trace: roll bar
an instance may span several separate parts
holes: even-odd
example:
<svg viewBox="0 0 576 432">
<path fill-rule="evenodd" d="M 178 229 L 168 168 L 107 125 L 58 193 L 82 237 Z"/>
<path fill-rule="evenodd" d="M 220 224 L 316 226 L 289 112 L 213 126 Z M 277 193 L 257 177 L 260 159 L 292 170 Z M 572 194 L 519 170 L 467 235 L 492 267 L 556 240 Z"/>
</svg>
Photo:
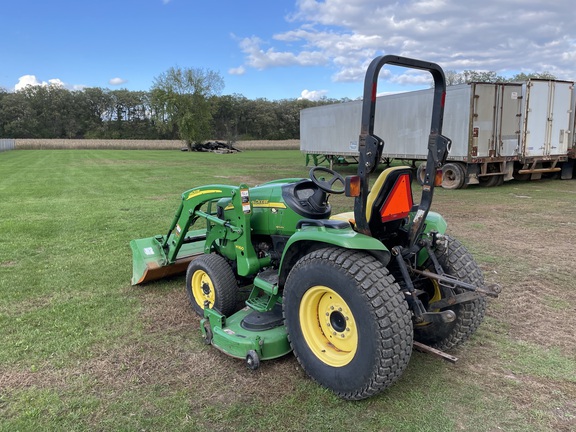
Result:
<svg viewBox="0 0 576 432">
<path fill-rule="evenodd" d="M 369 190 L 369 176 L 377 167 L 380 161 L 384 147 L 384 141 L 374 134 L 374 127 L 378 78 L 380 71 L 385 64 L 429 71 L 434 79 L 434 93 L 430 132 L 428 140 L 428 153 L 426 165 L 426 170 L 421 199 L 410 227 L 409 238 L 409 245 L 411 249 L 424 228 L 424 223 L 432 202 L 435 174 L 437 169 L 443 165 L 450 149 L 451 141 L 442 135 L 442 130 L 446 85 L 445 75 L 441 67 L 434 63 L 404 57 L 389 55 L 376 57 L 370 64 L 365 75 L 363 100 L 359 141 L 359 154 L 358 175 L 360 179 L 360 195 L 356 197 L 354 207 L 356 226 L 359 231 L 371 236 L 366 214 L 367 198 Z"/>
</svg>

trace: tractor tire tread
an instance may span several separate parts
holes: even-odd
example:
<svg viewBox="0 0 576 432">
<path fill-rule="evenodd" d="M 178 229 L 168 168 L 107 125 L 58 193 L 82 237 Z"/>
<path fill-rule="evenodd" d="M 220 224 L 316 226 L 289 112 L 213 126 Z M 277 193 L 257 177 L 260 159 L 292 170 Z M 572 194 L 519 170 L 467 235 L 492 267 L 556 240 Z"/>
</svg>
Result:
<svg viewBox="0 0 576 432">
<path fill-rule="evenodd" d="M 374 365 L 370 380 L 360 387 L 353 391 L 343 392 L 331 388 L 338 396 L 348 400 L 359 400 L 375 395 L 391 385 L 401 376 L 408 364 L 411 356 L 413 339 L 411 315 L 402 293 L 394 278 L 383 265 L 368 253 L 334 247 L 327 247 L 310 253 L 298 261 L 294 268 L 303 268 L 314 265 L 320 260 L 337 271 L 343 269 L 357 281 L 360 295 L 371 305 L 374 321 L 377 325 L 376 339 L 379 349 L 378 358 Z M 303 368 L 313 380 L 324 386 L 308 371 L 295 348 L 294 353 Z M 294 350 L 289 331 L 288 338 Z M 286 309 L 283 316 L 286 317 Z"/>
<path fill-rule="evenodd" d="M 443 244 L 439 244 L 436 250 L 436 254 L 440 263 L 444 268 L 446 272 L 465 282 L 481 287 L 484 283 L 483 275 L 472 255 L 462 243 L 450 236 L 446 236 L 447 242 L 447 247 Z M 446 350 L 453 349 L 468 340 L 477 329 L 483 321 L 486 309 L 486 301 L 485 297 L 481 297 L 471 302 L 463 303 L 460 312 L 457 316 L 456 323 L 453 330 L 448 337 L 441 341 L 432 345 L 435 349 Z"/>
<path fill-rule="evenodd" d="M 192 268 L 201 263 L 206 270 L 211 270 L 210 278 L 212 279 L 217 295 L 214 308 L 227 317 L 236 310 L 238 290 L 236 278 L 232 269 L 226 259 L 219 255 L 215 254 L 205 254 L 191 262 L 186 275 L 186 283 L 189 299 L 192 306 L 195 311 L 199 316 L 203 317 L 203 309 L 198 306 L 193 298 L 190 288 L 189 283 L 191 276 L 190 272 Z"/>
</svg>

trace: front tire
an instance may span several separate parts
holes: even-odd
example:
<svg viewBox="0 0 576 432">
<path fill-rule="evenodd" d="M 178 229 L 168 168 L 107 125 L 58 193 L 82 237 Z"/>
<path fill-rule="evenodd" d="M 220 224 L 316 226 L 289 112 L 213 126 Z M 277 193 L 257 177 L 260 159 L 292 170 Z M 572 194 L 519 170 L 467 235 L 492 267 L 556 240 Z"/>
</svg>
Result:
<svg viewBox="0 0 576 432">
<path fill-rule="evenodd" d="M 234 312 L 236 307 L 236 298 L 238 289 L 236 280 L 232 269 L 226 260 L 221 256 L 214 254 L 203 255 L 190 262 L 186 275 L 186 289 L 190 303 L 196 313 L 200 316 L 204 316 L 204 311 L 205 303 L 210 308 L 214 308 L 224 315 L 227 316 Z"/>
<path fill-rule="evenodd" d="M 300 259 L 290 272 L 284 288 L 283 304 L 285 321 L 291 346 L 300 364 L 310 377 L 342 398 L 352 400 L 364 399 L 380 392 L 394 383 L 405 370 L 411 355 L 413 334 L 411 316 L 400 288 L 378 260 L 364 252 L 331 247 L 313 252 Z"/>
</svg>

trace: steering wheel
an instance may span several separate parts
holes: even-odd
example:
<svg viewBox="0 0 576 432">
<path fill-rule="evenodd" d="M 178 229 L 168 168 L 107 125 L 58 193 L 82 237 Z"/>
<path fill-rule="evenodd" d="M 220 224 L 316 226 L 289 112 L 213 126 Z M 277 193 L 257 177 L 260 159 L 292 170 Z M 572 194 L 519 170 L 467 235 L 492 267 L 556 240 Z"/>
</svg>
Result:
<svg viewBox="0 0 576 432">
<path fill-rule="evenodd" d="M 319 188 L 328 193 L 337 194 L 341 194 L 345 192 L 345 181 L 343 177 L 338 173 L 330 169 L 321 166 L 317 166 L 310 169 L 309 176 L 313 183 L 317 185 Z M 332 175 L 327 181 L 322 177 L 318 178 L 316 173 L 326 173 Z M 342 188 L 334 189 L 333 185 L 338 182 L 341 182 Z"/>
</svg>

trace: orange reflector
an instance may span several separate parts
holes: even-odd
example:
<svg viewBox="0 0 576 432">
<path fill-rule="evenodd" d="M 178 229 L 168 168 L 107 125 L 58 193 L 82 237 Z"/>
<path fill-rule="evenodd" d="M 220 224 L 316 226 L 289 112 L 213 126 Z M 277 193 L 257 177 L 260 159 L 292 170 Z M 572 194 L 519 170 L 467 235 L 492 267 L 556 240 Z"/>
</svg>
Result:
<svg viewBox="0 0 576 432">
<path fill-rule="evenodd" d="M 355 197 L 360 196 L 360 176 L 347 176 L 345 179 L 345 195 L 348 197 Z"/>
<path fill-rule="evenodd" d="M 413 201 L 411 189 L 410 178 L 409 174 L 402 174 L 397 179 L 391 191 L 383 205 L 380 211 L 382 222 L 400 219 L 407 217 L 413 206 Z"/>
<path fill-rule="evenodd" d="M 438 187 L 442 186 L 443 172 L 440 168 L 439 170 L 436 170 L 435 180 L 434 182 L 434 186 L 438 186 Z"/>
</svg>

